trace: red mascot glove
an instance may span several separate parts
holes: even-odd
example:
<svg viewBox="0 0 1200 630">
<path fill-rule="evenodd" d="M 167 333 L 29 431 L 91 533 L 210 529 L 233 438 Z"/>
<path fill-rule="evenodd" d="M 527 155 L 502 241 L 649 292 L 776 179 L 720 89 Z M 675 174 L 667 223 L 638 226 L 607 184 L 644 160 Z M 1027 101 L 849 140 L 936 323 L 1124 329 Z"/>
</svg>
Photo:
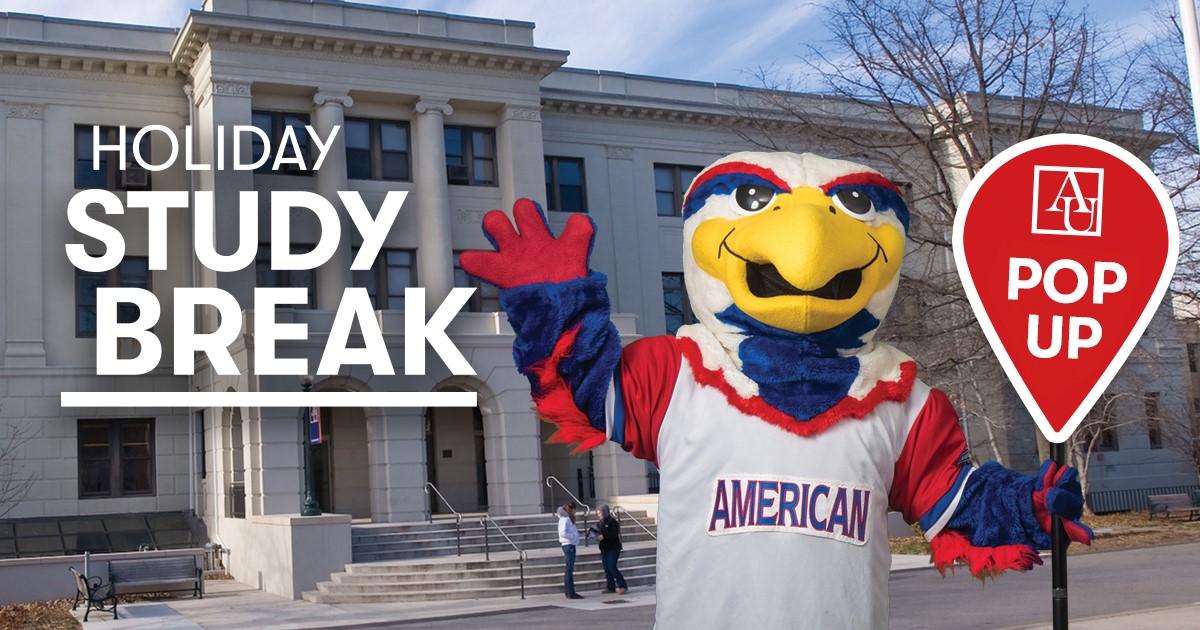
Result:
<svg viewBox="0 0 1200 630">
<path fill-rule="evenodd" d="M 1090 545 L 1094 535 L 1091 529 L 1078 520 L 1082 514 L 1083 499 L 1076 469 L 1068 466 L 1059 467 L 1055 462 L 1049 460 L 1043 463 L 1037 479 L 1037 487 L 1033 494 L 1033 512 L 1045 533 L 1052 533 L 1052 516 L 1062 516 L 1062 523 L 1068 538 L 1072 541 Z"/>
<path fill-rule="evenodd" d="M 485 215 L 483 222 L 484 232 L 497 251 L 465 251 L 460 256 L 461 267 L 468 274 L 504 289 L 530 284 L 562 282 L 585 277 L 588 271 L 587 261 L 594 237 L 595 227 L 591 219 L 585 215 L 576 214 L 570 217 L 561 235 L 557 239 L 552 235 L 545 217 L 538 205 L 527 199 L 520 199 L 514 205 L 513 212 L 516 228 L 503 211 L 494 210 Z"/>
</svg>

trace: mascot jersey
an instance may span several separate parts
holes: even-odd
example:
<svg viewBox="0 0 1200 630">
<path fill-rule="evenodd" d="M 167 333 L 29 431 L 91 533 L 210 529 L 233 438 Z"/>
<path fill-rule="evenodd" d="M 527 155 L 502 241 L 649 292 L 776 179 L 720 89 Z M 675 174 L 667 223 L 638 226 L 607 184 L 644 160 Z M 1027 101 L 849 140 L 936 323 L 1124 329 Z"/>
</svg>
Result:
<svg viewBox="0 0 1200 630">
<path fill-rule="evenodd" d="M 609 440 L 660 467 L 656 627 L 661 628 L 887 628 L 889 554 L 886 521 L 889 506 L 923 528 L 939 571 L 961 561 L 979 578 L 1040 563 L 1036 549 L 1049 548 L 1050 515 L 1062 515 L 1070 539 L 1090 543 L 1091 532 L 1078 521 L 1083 503 L 1074 469 L 1045 464 L 1037 477 L 1025 477 L 991 463 L 973 469 L 955 413 L 945 395 L 918 381 L 914 362 L 895 348 L 872 339 L 894 296 L 910 217 L 896 187 L 866 166 L 806 154 L 738 153 L 717 161 L 694 180 L 683 204 L 685 281 L 698 324 L 682 327 L 677 336 L 641 339 L 623 349 L 610 321 L 605 277 L 586 268 L 595 228 L 584 215 L 573 216 L 559 238 L 552 237 L 538 207 L 522 199 L 510 218 L 498 210 L 485 216 L 483 229 L 498 251 L 463 253 L 464 270 L 501 288 L 501 302 L 516 332 L 513 358 L 530 381 L 539 416 L 559 427 L 551 440 L 589 449 Z"/>
</svg>

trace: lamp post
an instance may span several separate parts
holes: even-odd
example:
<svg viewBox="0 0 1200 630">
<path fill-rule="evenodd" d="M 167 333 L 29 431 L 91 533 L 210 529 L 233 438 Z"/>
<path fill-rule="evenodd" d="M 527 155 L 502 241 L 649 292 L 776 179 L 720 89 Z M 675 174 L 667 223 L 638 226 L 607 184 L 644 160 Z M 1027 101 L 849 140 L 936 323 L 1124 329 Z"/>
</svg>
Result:
<svg viewBox="0 0 1200 630">
<path fill-rule="evenodd" d="M 314 480 L 312 462 L 312 441 L 310 435 L 311 407 L 306 404 L 301 410 L 299 415 L 301 427 L 301 435 L 303 443 L 303 458 L 305 481 L 304 501 L 301 511 L 301 516 L 318 516 L 322 513 L 315 496 L 314 489 Z M 301 379 L 301 390 L 306 393 L 310 391 L 313 383 L 313 376 L 307 375 Z"/>
</svg>

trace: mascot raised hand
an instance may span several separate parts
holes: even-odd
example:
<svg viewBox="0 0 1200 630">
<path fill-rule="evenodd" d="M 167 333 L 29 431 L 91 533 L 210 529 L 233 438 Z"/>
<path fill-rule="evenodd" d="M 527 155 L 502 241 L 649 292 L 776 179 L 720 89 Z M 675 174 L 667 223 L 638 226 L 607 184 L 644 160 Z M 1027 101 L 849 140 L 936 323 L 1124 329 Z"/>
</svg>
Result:
<svg viewBox="0 0 1200 630">
<path fill-rule="evenodd" d="M 1049 548 L 1051 515 L 1061 515 L 1070 539 L 1089 544 L 1093 533 L 1078 520 L 1083 504 L 1075 470 L 1046 463 L 1036 477 L 1023 477 L 992 462 L 973 468 L 958 420 L 946 396 L 917 379 L 915 361 L 891 346 L 872 339 L 895 295 L 909 223 L 909 212 L 895 185 L 863 165 L 805 154 L 737 152 L 714 163 L 695 177 L 684 202 L 684 276 L 697 323 L 680 328 L 677 335 L 643 338 L 622 349 L 612 323 L 604 276 L 587 268 L 595 227 L 585 215 L 572 215 L 560 237 L 553 237 L 539 208 L 527 199 L 516 202 L 512 219 L 497 210 L 485 216 L 484 229 L 497 251 L 463 253 L 464 270 L 501 288 L 500 301 L 517 333 L 513 353 L 519 369 L 529 377 L 539 416 L 559 427 L 551 440 L 589 449 L 609 440 L 660 467 L 657 612 L 657 628 L 887 628 L 889 559 L 887 508 L 922 528 L 939 571 L 963 562 L 977 578 L 1041 564 L 1036 550 Z"/>
</svg>

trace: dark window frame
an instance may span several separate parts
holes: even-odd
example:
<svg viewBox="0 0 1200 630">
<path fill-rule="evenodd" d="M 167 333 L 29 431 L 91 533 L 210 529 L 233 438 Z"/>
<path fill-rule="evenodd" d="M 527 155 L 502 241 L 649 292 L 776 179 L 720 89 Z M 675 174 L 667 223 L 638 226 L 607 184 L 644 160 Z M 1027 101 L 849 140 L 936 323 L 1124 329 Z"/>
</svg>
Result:
<svg viewBox="0 0 1200 630">
<path fill-rule="evenodd" d="M 470 276 L 462 269 L 459 258 L 462 251 L 453 251 L 454 277 L 454 287 L 473 288 L 477 289 L 468 302 L 466 307 L 468 312 L 504 312 L 499 302 L 500 289 L 489 283 L 484 282 Z"/>
<path fill-rule="evenodd" d="M 92 159 L 96 140 L 92 134 L 98 125 L 100 133 L 105 135 L 104 143 L 110 145 L 118 144 L 120 126 L 108 125 L 74 124 L 74 132 L 75 166 L 73 176 L 74 188 L 78 190 L 101 188 L 109 191 L 128 190 L 151 190 L 153 173 L 141 167 L 132 154 L 132 142 L 141 128 L 125 127 L 126 141 L 125 170 L 121 168 L 119 152 L 106 151 L 101 154 L 101 169 L 92 169 Z M 145 185 L 121 184 L 121 173 L 132 169 L 144 171 L 146 179 Z M 103 173 L 103 186 L 80 181 L 81 168 L 94 173 L 98 171 Z M 152 164 L 150 134 L 142 136 L 142 157 L 145 162 Z M 82 153 L 81 136 L 86 133 L 90 140 L 86 144 L 86 154 Z"/>
<path fill-rule="evenodd" d="M 498 186 L 498 167 L 496 137 L 496 132 L 494 128 L 471 126 L 445 125 L 443 135 L 456 132 L 460 134 L 459 143 L 462 148 L 462 154 L 452 154 L 461 158 L 463 165 L 453 165 L 449 162 L 452 156 L 447 142 L 445 149 L 447 176 L 448 185 L 485 186 Z M 473 137 L 477 133 L 485 134 L 490 151 L 490 156 L 475 156 Z M 475 164 L 477 160 L 491 160 L 494 180 L 487 180 L 479 179 Z M 460 166 L 466 169 L 465 177 L 456 177 L 451 175 L 452 166 Z"/>
<path fill-rule="evenodd" d="M 1186 346 L 1187 356 L 1190 372 L 1195 373 L 1200 371 L 1200 344 L 1194 343 L 1187 343 Z"/>
<path fill-rule="evenodd" d="M 662 272 L 662 284 L 664 308 L 664 317 L 667 334 L 674 335 L 678 329 L 672 330 L 670 323 L 667 319 L 672 313 L 668 310 L 667 293 L 668 287 L 666 286 L 668 278 L 674 279 L 678 278 L 681 301 L 679 316 L 681 320 L 680 326 L 697 323 L 695 313 L 690 304 L 690 299 L 688 295 L 683 272 Z"/>
<path fill-rule="evenodd" d="M 547 173 L 546 183 L 547 193 L 547 210 L 552 211 L 582 213 L 588 213 L 585 159 L 577 157 L 553 156 L 544 156 L 544 166 Z M 567 209 L 562 206 L 562 183 L 559 174 L 559 167 L 562 162 L 577 163 L 579 169 L 580 209 Z"/>
<path fill-rule="evenodd" d="M 705 167 L 679 164 L 653 163 L 654 176 L 656 215 L 663 217 L 681 217 L 684 198 L 688 188 L 695 177 Z M 658 174 L 659 170 L 669 170 L 672 180 L 672 190 L 660 189 L 658 185 Z M 659 194 L 668 194 L 673 196 L 671 214 L 664 213 L 659 203 Z M 682 180 L 682 175 L 685 170 L 690 171 L 695 170 L 696 174 L 685 184 Z"/>
<path fill-rule="evenodd" d="M 1144 406 L 1145 408 L 1145 419 L 1150 450 L 1158 450 L 1164 447 L 1163 441 L 1162 422 L 1160 400 L 1158 392 L 1149 392 L 1145 394 Z"/>
<path fill-rule="evenodd" d="M 1114 394 L 1103 394 L 1086 417 L 1085 422 L 1090 423 L 1085 425 L 1086 434 L 1084 437 L 1086 441 L 1080 444 L 1085 449 L 1096 433 L 1100 433 L 1099 438 L 1095 440 L 1092 450 L 1092 454 L 1119 451 L 1120 447 L 1118 432 L 1118 427 L 1111 425 L 1116 416 L 1115 409 Z M 1100 424 L 1095 424 L 1096 414 L 1103 414 Z"/>
<path fill-rule="evenodd" d="M 258 116 L 269 116 L 271 120 L 271 129 L 261 129 L 266 132 L 273 151 L 265 163 L 254 171 L 255 174 L 272 174 L 281 175 L 312 176 L 312 143 L 304 125 L 311 125 L 311 115 L 307 112 L 297 112 L 278 110 L 256 110 L 251 113 L 251 125 L 257 127 L 254 118 Z M 279 142 L 282 138 L 288 117 L 295 117 L 302 120 L 303 124 L 298 127 L 292 125 L 297 131 L 297 137 L 305 166 L 303 169 L 291 164 L 283 165 L 277 172 L 272 167 L 279 150 Z M 258 136 L 254 135 L 251 143 L 252 149 L 252 163 L 258 159 L 253 156 L 255 150 L 266 150 L 259 141 Z"/>
<path fill-rule="evenodd" d="M 126 286 L 122 282 L 122 267 L 126 262 L 143 261 L 146 267 L 146 281 L 144 286 L 134 286 L 153 292 L 152 279 L 153 271 L 149 269 L 147 256 L 125 256 L 119 264 L 105 272 L 88 272 L 75 268 L 75 300 L 76 338 L 96 338 L 96 332 L 94 328 L 87 330 L 82 329 L 83 319 L 81 315 L 83 309 L 90 308 L 93 312 L 93 324 L 96 320 L 96 303 L 86 304 L 82 303 L 81 287 L 80 283 L 83 278 L 90 277 L 105 276 L 105 283 L 96 288 L 112 288 Z M 119 314 L 118 321 L 123 320 Z M 137 308 L 131 304 L 129 308 Z"/>
<path fill-rule="evenodd" d="M 77 424 L 77 468 L 79 499 L 100 499 L 151 496 L 157 496 L 156 477 L 156 435 L 154 418 L 132 418 L 128 419 L 78 419 Z M 141 423 L 147 425 L 148 475 L 148 488 L 144 490 L 127 491 L 123 489 L 124 484 L 123 465 L 129 458 L 124 452 L 125 445 L 121 430 L 123 426 Z M 84 456 L 83 432 L 85 425 L 104 426 L 107 432 L 107 440 L 109 475 L 109 489 L 105 492 L 84 490 L 85 464 L 100 459 Z"/>
<path fill-rule="evenodd" d="M 398 310 L 388 308 L 392 298 L 397 297 L 403 302 L 404 296 L 391 296 L 388 286 L 388 269 L 401 269 L 406 267 L 400 265 L 390 266 L 387 261 L 388 252 L 399 253 L 407 253 L 410 258 L 410 263 L 407 267 L 410 271 L 411 282 L 406 288 L 419 286 L 417 250 L 409 248 L 396 248 L 382 247 L 378 253 L 369 270 L 360 270 L 352 271 L 352 287 L 371 289 L 359 282 L 360 274 L 369 273 L 374 276 L 375 288 L 375 294 L 371 296 L 372 305 L 377 310 Z M 359 247 L 355 246 L 352 250 L 351 260 L 357 258 Z"/>
<path fill-rule="evenodd" d="M 271 267 L 270 243 L 260 243 L 254 262 L 255 266 L 255 287 L 284 288 L 308 288 L 308 305 L 290 305 L 294 308 L 316 309 L 319 289 L 317 281 L 317 269 L 299 270 L 276 270 Z M 299 243 L 291 245 L 290 252 L 294 254 L 312 251 L 316 244 L 304 244 Z M 292 284 L 293 274 L 301 275 L 308 274 L 311 281 L 304 285 Z M 259 276 L 265 272 L 275 278 L 274 282 L 265 283 L 259 282 Z"/>
<path fill-rule="evenodd" d="M 348 174 L 348 179 L 375 181 L 412 181 L 412 140 L 411 127 L 408 121 L 359 117 L 347 117 L 344 123 L 365 123 L 369 124 L 368 141 L 371 160 L 371 174 L 367 177 L 358 177 Z M 394 125 L 403 128 L 405 136 L 405 146 L 403 151 L 388 150 L 383 147 L 383 125 Z M 403 153 L 405 157 L 405 173 L 399 177 L 390 177 L 385 174 L 384 167 L 384 153 Z M 347 142 L 346 148 L 348 164 L 350 150 L 361 150 L 361 148 L 352 149 Z M 343 130 L 347 129 L 344 124 Z"/>
</svg>

